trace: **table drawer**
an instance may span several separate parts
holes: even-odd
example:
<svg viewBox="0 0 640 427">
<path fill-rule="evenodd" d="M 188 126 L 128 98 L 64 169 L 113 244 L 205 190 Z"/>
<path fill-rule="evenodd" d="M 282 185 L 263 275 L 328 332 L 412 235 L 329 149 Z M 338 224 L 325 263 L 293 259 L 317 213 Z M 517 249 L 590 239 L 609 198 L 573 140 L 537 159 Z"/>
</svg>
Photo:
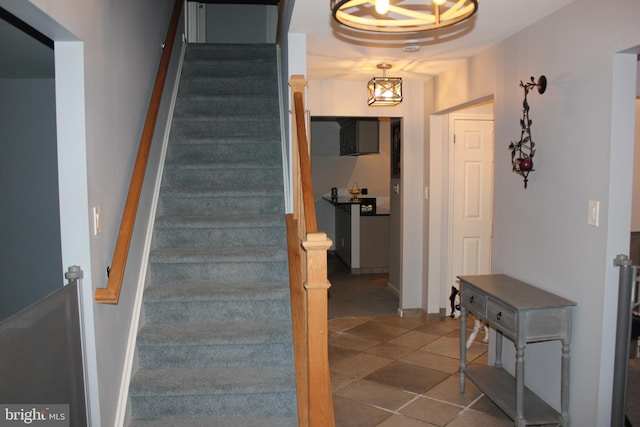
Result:
<svg viewBox="0 0 640 427">
<path fill-rule="evenodd" d="M 465 285 L 463 281 L 461 284 L 461 304 L 468 310 L 470 310 L 482 317 L 484 317 L 486 313 L 486 298 L 485 294 L 478 292 L 474 289 Z"/>
<path fill-rule="evenodd" d="M 487 313 L 486 320 L 497 329 L 513 336 L 516 330 L 516 313 L 511 308 L 507 307 L 489 297 L 486 302 L 487 306 Z"/>
</svg>

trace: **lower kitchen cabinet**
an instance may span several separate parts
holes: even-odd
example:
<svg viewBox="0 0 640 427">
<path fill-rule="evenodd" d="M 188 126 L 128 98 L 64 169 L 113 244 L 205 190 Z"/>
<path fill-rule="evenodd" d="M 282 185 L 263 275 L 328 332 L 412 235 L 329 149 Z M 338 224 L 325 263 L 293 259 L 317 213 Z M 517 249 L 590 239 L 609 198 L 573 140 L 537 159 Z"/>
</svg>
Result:
<svg viewBox="0 0 640 427">
<path fill-rule="evenodd" d="M 381 273 L 388 272 L 389 266 L 389 246 L 390 242 L 389 237 L 389 215 L 376 215 L 374 216 L 360 216 L 360 272 L 367 273 Z"/>
</svg>

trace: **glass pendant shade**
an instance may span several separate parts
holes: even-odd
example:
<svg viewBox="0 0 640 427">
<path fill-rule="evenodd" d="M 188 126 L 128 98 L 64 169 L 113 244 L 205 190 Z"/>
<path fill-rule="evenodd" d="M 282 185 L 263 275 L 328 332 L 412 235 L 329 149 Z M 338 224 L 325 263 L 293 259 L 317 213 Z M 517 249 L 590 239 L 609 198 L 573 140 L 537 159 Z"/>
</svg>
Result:
<svg viewBox="0 0 640 427">
<path fill-rule="evenodd" d="M 368 105 L 381 106 L 391 106 L 399 104 L 402 100 L 402 79 L 395 77 L 373 77 L 368 83 Z"/>
<path fill-rule="evenodd" d="M 399 104 L 402 100 L 402 79 L 399 77 L 386 77 L 386 70 L 392 67 L 390 64 L 378 64 L 377 68 L 383 70 L 383 77 L 375 77 L 370 80 L 367 85 L 368 97 L 368 105 L 373 106 L 391 106 Z"/>
</svg>

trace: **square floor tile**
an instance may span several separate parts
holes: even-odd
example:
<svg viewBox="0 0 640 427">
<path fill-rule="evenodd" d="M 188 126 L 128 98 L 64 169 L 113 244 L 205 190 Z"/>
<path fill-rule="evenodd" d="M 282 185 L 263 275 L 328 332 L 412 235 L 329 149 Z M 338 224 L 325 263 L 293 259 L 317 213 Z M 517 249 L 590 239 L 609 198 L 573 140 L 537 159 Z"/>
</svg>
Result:
<svg viewBox="0 0 640 427">
<path fill-rule="evenodd" d="M 401 414 L 439 426 L 444 426 L 458 415 L 464 408 L 459 406 L 452 405 L 431 399 L 422 397 L 415 400 L 399 411 Z"/>
<path fill-rule="evenodd" d="M 363 351 L 376 345 L 380 343 L 380 341 L 356 336 L 343 333 L 332 336 L 329 340 L 329 345 L 341 348 L 346 349 L 357 351 Z"/>
<path fill-rule="evenodd" d="M 330 375 L 332 390 L 333 393 L 347 386 L 357 380 L 357 379 L 351 377 L 334 371 L 330 371 Z"/>
<path fill-rule="evenodd" d="M 360 351 L 353 350 L 346 348 L 339 347 L 329 344 L 328 348 L 329 362 L 330 364 L 349 357 L 352 357 L 360 353 Z"/>
<path fill-rule="evenodd" d="M 459 339 L 452 338 L 443 336 L 437 340 L 421 348 L 421 350 L 456 359 L 459 359 L 460 355 L 460 348 Z M 478 357 L 483 353 L 487 351 L 487 345 L 473 344 L 467 351 L 467 361 L 472 360 Z"/>
<path fill-rule="evenodd" d="M 441 336 L 432 334 L 411 330 L 388 341 L 389 343 L 413 348 L 419 348 L 424 346 L 438 339 Z"/>
<path fill-rule="evenodd" d="M 373 318 L 367 317 L 346 317 L 344 318 L 340 318 L 330 319 L 328 322 L 329 331 L 342 331 L 350 329 L 361 324 L 366 323 Z"/>
<path fill-rule="evenodd" d="M 371 319 L 376 322 L 407 329 L 413 329 L 418 327 L 427 325 L 428 323 L 423 317 L 419 316 L 410 317 L 391 316 L 381 317 Z"/>
<path fill-rule="evenodd" d="M 400 358 L 400 361 L 443 372 L 449 374 L 458 373 L 460 364 L 459 360 L 426 351 L 416 350 Z"/>
<path fill-rule="evenodd" d="M 357 326 L 346 331 L 345 332 L 349 334 L 380 341 L 387 341 L 407 332 L 407 329 L 386 325 L 382 323 L 372 321 Z"/>
<path fill-rule="evenodd" d="M 459 328 L 460 324 L 459 319 L 452 319 L 447 317 L 442 320 L 437 322 L 430 322 L 425 325 L 421 327 L 415 328 L 415 330 L 422 332 L 443 336 Z"/>
<path fill-rule="evenodd" d="M 388 364 L 365 377 L 365 379 L 385 384 L 405 390 L 420 394 L 429 390 L 447 378 L 448 374 L 414 365 L 396 361 Z"/>
<path fill-rule="evenodd" d="M 394 414 L 375 427 L 437 427 L 436 425 L 408 417 L 402 415 Z"/>
<path fill-rule="evenodd" d="M 343 398 L 335 395 L 333 401 L 336 427 L 370 427 L 375 426 L 391 416 L 393 414 L 383 410 L 366 404 L 349 399 Z"/>
<path fill-rule="evenodd" d="M 366 380 L 358 380 L 343 388 L 335 393 L 336 395 L 365 403 L 371 404 L 378 407 L 394 411 L 403 406 L 411 400 L 415 398 L 415 394 L 409 393 L 388 385 L 378 383 Z"/>
<path fill-rule="evenodd" d="M 377 356 L 364 353 L 359 354 L 339 361 L 330 365 L 330 370 L 347 376 L 353 378 L 361 378 L 369 374 L 378 370 L 388 364 L 393 362 L 389 359 L 383 358 Z"/>
<path fill-rule="evenodd" d="M 412 348 L 392 344 L 383 342 L 377 345 L 366 350 L 365 352 L 369 354 L 373 354 L 378 356 L 387 358 L 392 360 L 396 360 L 414 351 Z"/>
<path fill-rule="evenodd" d="M 469 409 L 462 412 L 446 426 L 449 427 L 513 427 L 513 422 L 508 417 L 504 416 L 505 417 L 496 416 L 486 413 Z"/>
<path fill-rule="evenodd" d="M 425 393 L 423 394 L 427 397 L 466 407 L 478 399 L 482 394 L 480 390 L 470 381 L 465 381 L 465 393 L 460 392 L 460 374 L 453 374 L 445 380 Z"/>
</svg>

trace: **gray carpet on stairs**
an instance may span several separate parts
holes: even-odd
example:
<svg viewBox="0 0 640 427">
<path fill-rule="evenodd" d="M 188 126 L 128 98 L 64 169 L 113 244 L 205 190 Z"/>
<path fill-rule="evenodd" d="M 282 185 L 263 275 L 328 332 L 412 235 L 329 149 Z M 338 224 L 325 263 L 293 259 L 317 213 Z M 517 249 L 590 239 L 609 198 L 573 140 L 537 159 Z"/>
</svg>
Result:
<svg viewBox="0 0 640 427">
<path fill-rule="evenodd" d="M 137 339 L 138 368 L 131 381 L 129 395 L 131 427 L 199 426 L 278 427 L 297 426 L 297 418 L 284 212 L 284 200 L 276 53 L 275 45 L 233 45 L 189 44 L 186 51 L 171 130 L 154 233 L 154 248 L 150 256 L 150 283 L 143 296 L 143 323 Z"/>
</svg>

